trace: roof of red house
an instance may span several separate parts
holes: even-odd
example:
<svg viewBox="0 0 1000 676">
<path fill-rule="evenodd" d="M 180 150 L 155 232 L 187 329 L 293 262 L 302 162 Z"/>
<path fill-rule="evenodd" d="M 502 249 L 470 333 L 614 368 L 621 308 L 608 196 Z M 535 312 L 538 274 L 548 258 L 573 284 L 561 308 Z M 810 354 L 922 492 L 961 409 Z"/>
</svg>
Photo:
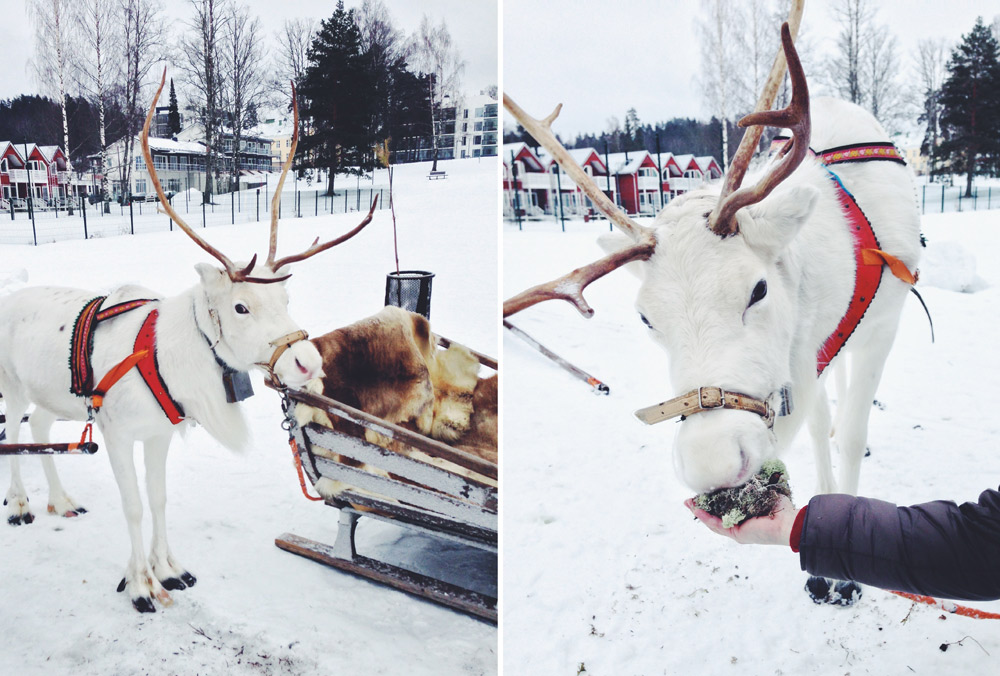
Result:
<svg viewBox="0 0 1000 676">
<path fill-rule="evenodd" d="M 646 166 L 656 168 L 655 162 L 652 158 L 648 151 L 643 150 L 639 151 L 631 151 L 627 153 L 612 153 L 607 157 L 613 174 L 633 174 L 637 172 L 640 167 Z"/>
<path fill-rule="evenodd" d="M 596 163 L 602 172 L 606 171 L 605 164 L 603 158 L 593 147 L 572 149 L 567 151 L 570 156 L 578 165 L 583 166 Z M 540 159 L 547 170 L 551 168 L 554 158 L 542 149 L 539 149 L 537 156 Z"/>
<path fill-rule="evenodd" d="M 524 142 L 504 144 L 502 150 L 502 156 L 505 165 L 509 165 L 512 154 L 515 159 L 521 161 L 530 166 L 537 171 L 544 171 L 544 166 L 538 157 L 530 147 Z"/>
</svg>

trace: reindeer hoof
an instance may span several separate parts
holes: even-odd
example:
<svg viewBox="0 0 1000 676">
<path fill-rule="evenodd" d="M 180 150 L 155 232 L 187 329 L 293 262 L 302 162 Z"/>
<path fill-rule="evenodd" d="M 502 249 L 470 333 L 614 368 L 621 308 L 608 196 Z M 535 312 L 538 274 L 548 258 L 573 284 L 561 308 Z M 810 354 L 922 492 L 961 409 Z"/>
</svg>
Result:
<svg viewBox="0 0 1000 676">
<path fill-rule="evenodd" d="M 844 607 L 852 606 L 862 597 L 862 590 L 859 583 L 852 581 L 837 581 L 827 603 Z"/>
<path fill-rule="evenodd" d="M 150 613 L 155 612 L 155 607 L 153 601 L 147 597 L 140 597 L 138 598 L 132 599 L 132 605 L 139 613 Z"/>
<path fill-rule="evenodd" d="M 126 586 L 126 578 L 123 577 L 120 582 L 117 588 L 117 592 L 121 593 L 125 590 Z"/>
<path fill-rule="evenodd" d="M 181 580 L 189 587 L 193 587 L 197 581 L 196 577 L 188 572 L 184 572 L 181 576 Z"/>
<path fill-rule="evenodd" d="M 35 518 L 31 511 L 20 515 L 12 515 L 8 517 L 8 524 L 14 526 L 32 524 Z"/>
<path fill-rule="evenodd" d="M 831 581 L 825 578 L 818 576 L 810 576 L 806 582 L 805 589 L 814 603 L 819 604 L 825 603 L 831 587 Z"/>
<path fill-rule="evenodd" d="M 852 606 L 855 602 L 861 598 L 862 593 L 861 586 L 856 582 L 852 581 L 832 580 L 817 576 L 811 576 L 804 587 L 815 604 L 825 604 L 846 607 Z"/>
<path fill-rule="evenodd" d="M 161 581 L 161 585 L 166 589 L 170 591 L 177 591 L 186 589 L 187 585 L 179 578 L 169 578 Z"/>
</svg>

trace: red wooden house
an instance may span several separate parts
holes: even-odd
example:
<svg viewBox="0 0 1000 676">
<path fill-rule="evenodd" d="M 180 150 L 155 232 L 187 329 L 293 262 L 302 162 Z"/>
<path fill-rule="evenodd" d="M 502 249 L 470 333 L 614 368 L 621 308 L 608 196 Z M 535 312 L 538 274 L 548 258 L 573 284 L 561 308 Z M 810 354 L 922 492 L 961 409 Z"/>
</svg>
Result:
<svg viewBox="0 0 1000 676">
<path fill-rule="evenodd" d="M 27 196 L 27 181 L 24 158 L 14 145 L 4 140 L 0 145 L 0 193 L 6 209 L 6 202 L 11 198 L 22 198 Z"/>
<path fill-rule="evenodd" d="M 549 174 L 555 177 L 557 169 L 560 172 L 558 180 L 552 179 L 550 185 L 553 198 L 556 191 L 560 191 L 565 216 L 592 216 L 596 213 L 592 202 L 571 177 L 562 170 L 557 168 L 558 164 L 551 156 L 540 151 L 538 157 Z M 578 148 L 567 151 L 573 161 L 581 167 L 587 175 L 591 176 L 596 184 L 614 203 L 616 199 L 617 187 L 617 179 L 610 175 L 601 155 L 594 148 Z M 553 207 L 559 204 L 553 200 Z"/>
<path fill-rule="evenodd" d="M 513 209 L 516 202 L 522 216 L 540 215 L 549 210 L 550 176 L 539 158 L 525 142 L 504 144 L 502 151 L 504 167 L 504 177 L 505 209 Z"/>
<path fill-rule="evenodd" d="M 617 178 L 617 185 L 621 207 L 629 214 L 644 214 L 653 215 L 659 207 L 660 194 L 659 171 L 653 158 L 647 150 L 617 153 L 609 155 L 610 168 Z"/>
<path fill-rule="evenodd" d="M 675 189 L 673 186 L 675 179 L 682 177 L 684 172 L 678 163 L 673 153 L 668 152 L 660 155 L 660 178 L 665 201 L 675 196 Z"/>
</svg>

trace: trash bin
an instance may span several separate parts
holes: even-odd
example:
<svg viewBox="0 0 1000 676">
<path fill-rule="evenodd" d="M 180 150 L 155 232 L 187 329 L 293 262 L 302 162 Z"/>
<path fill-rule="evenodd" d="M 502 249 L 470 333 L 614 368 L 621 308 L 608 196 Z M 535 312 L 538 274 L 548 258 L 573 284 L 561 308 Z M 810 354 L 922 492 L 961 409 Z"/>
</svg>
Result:
<svg viewBox="0 0 1000 676">
<path fill-rule="evenodd" d="M 386 280 L 385 305 L 391 305 L 420 314 L 429 320 L 432 282 L 435 273 L 413 270 L 388 273 Z"/>
</svg>

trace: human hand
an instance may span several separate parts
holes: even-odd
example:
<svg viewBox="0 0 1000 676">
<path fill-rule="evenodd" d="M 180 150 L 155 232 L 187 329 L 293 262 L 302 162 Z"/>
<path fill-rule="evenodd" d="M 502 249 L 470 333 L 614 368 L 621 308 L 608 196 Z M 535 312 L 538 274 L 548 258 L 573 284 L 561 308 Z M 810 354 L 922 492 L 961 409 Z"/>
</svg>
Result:
<svg viewBox="0 0 1000 676">
<path fill-rule="evenodd" d="M 722 526 L 722 520 L 695 506 L 693 498 L 683 502 L 693 514 L 712 531 L 728 537 L 742 544 L 767 544 L 788 546 L 791 532 L 797 513 L 796 508 L 788 497 L 782 495 L 770 514 L 749 519 L 738 525 L 727 529 Z"/>
</svg>

